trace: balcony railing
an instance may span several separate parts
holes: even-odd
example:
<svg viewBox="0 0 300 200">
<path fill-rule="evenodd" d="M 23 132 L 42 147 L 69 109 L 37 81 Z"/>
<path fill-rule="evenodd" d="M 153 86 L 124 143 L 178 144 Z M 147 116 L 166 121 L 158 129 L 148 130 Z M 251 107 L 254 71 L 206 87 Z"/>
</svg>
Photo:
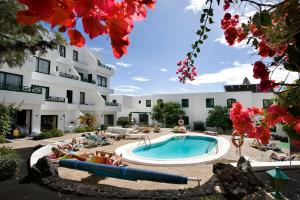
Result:
<svg viewBox="0 0 300 200">
<path fill-rule="evenodd" d="M 33 93 L 38 94 L 42 94 L 42 89 L 40 88 L 35 88 L 27 86 L 16 85 L 6 84 L 0 84 L 0 90 L 4 90 L 20 92 Z"/>
<path fill-rule="evenodd" d="M 79 80 L 79 78 L 80 77 L 69 74 L 61 72 L 60 71 L 59 76 L 66 78 L 77 80 Z"/>
<path fill-rule="evenodd" d="M 112 70 L 112 68 L 102 63 L 98 60 L 98 66 L 102 67 L 109 70 Z"/>
<path fill-rule="evenodd" d="M 95 80 L 91 80 L 83 78 L 82 77 L 81 81 L 89 83 L 96 84 L 96 81 Z"/>
<path fill-rule="evenodd" d="M 118 106 L 118 103 L 112 102 L 105 102 L 105 105 L 108 106 Z"/>
<path fill-rule="evenodd" d="M 57 102 L 64 103 L 65 102 L 65 98 L 64 97 L 60 97 L 50 96 L 45 100 L 48 101 L 53 102 Z"/>
</svg>

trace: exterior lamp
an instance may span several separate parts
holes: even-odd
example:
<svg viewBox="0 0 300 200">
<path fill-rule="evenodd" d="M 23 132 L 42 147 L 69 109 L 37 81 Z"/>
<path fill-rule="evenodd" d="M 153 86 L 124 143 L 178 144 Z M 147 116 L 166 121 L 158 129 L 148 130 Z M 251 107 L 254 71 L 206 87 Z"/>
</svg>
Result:
<svg viewBox="0 0 300 200">
<path fill-rule="evenodd" d="M 269 176 L 270 182 L 272 187 L 275 191 L 271 193 L 276 199 L 283 199 L 283 196 L 281 192 L 280 191 L 285 187 L 288 182 L 289 178 L 290 179 L 279 167 L 275 167 L 277 168 L 270 170 L 266 172 Z"/>
</svg>

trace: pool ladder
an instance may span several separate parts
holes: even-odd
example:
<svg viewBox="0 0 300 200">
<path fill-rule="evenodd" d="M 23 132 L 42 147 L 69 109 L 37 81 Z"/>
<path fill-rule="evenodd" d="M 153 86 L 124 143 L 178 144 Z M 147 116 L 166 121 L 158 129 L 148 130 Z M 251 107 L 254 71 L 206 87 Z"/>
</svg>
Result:
<svg viewBox="0 0 300 200">
<path fill-rule="evenodd" d="M 213 142 L 216 144 L 216 154 L 217 154 L 219 150 L 218 147 L 218 141 Z M 205 152 L 206 153 L 208 153 L 209 149 L 211 146 L 211 144 L 209 144 L 206 149 Z"/>
<path fill-rule="evenodd" d="M 151 146 L 151 142 L 149 137 L 147 135 L 143 137 L 142 138 L 142 139 L 144 143 L 147 147 L 150 146 Z M 140 145 L 141 139 L 139 139 L 139 141 L 138 145 Z M 147 142 L 148 140 L 148 144 Z"/>
</svg>

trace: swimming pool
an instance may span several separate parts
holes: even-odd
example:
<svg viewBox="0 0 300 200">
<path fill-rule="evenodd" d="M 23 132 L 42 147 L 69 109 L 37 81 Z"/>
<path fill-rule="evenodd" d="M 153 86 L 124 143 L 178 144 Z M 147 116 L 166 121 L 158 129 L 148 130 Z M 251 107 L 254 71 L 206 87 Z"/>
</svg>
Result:
<svg viewBox="0 0 300 200">
<path fill-rule="evenodd" d="M 170 134 L 162 136 L 156 139 L 151 140 L 151 145 L 148 141 L 147 144 L 131 143 L 120 147 L 116 149 L 116 152 L 119 156 L 121 154 L 126 161 L 134 163 L 149 165 L 157 165 L 174 166 L 185 165 L 198 164 L 218 159 L 226 154 L 229 149 L 230 145 L 228 141 L 224 138 L 220 137 L 209 136 L 200 134 Z"/>
</svg>

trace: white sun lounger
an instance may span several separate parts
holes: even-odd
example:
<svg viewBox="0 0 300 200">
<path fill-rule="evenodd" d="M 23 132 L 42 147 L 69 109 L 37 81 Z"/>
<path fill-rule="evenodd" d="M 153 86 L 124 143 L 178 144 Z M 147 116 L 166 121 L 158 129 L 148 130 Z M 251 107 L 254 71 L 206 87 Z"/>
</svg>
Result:
<svg viewBox="0 0 300 200">
<path fill-rule="evenodd" d="M 273 169 L 276 167 L 278 167 L 282 169 L 300 169 L 300 161 L 287 161 L 269 162 L 263 162 L 253 161 L 249 160 L 254 171 L 264 171 L 268 170 Z M 233 166 L 236 167 L 237 165 L 237 163 L 229 163 Z"/>
</svg>

